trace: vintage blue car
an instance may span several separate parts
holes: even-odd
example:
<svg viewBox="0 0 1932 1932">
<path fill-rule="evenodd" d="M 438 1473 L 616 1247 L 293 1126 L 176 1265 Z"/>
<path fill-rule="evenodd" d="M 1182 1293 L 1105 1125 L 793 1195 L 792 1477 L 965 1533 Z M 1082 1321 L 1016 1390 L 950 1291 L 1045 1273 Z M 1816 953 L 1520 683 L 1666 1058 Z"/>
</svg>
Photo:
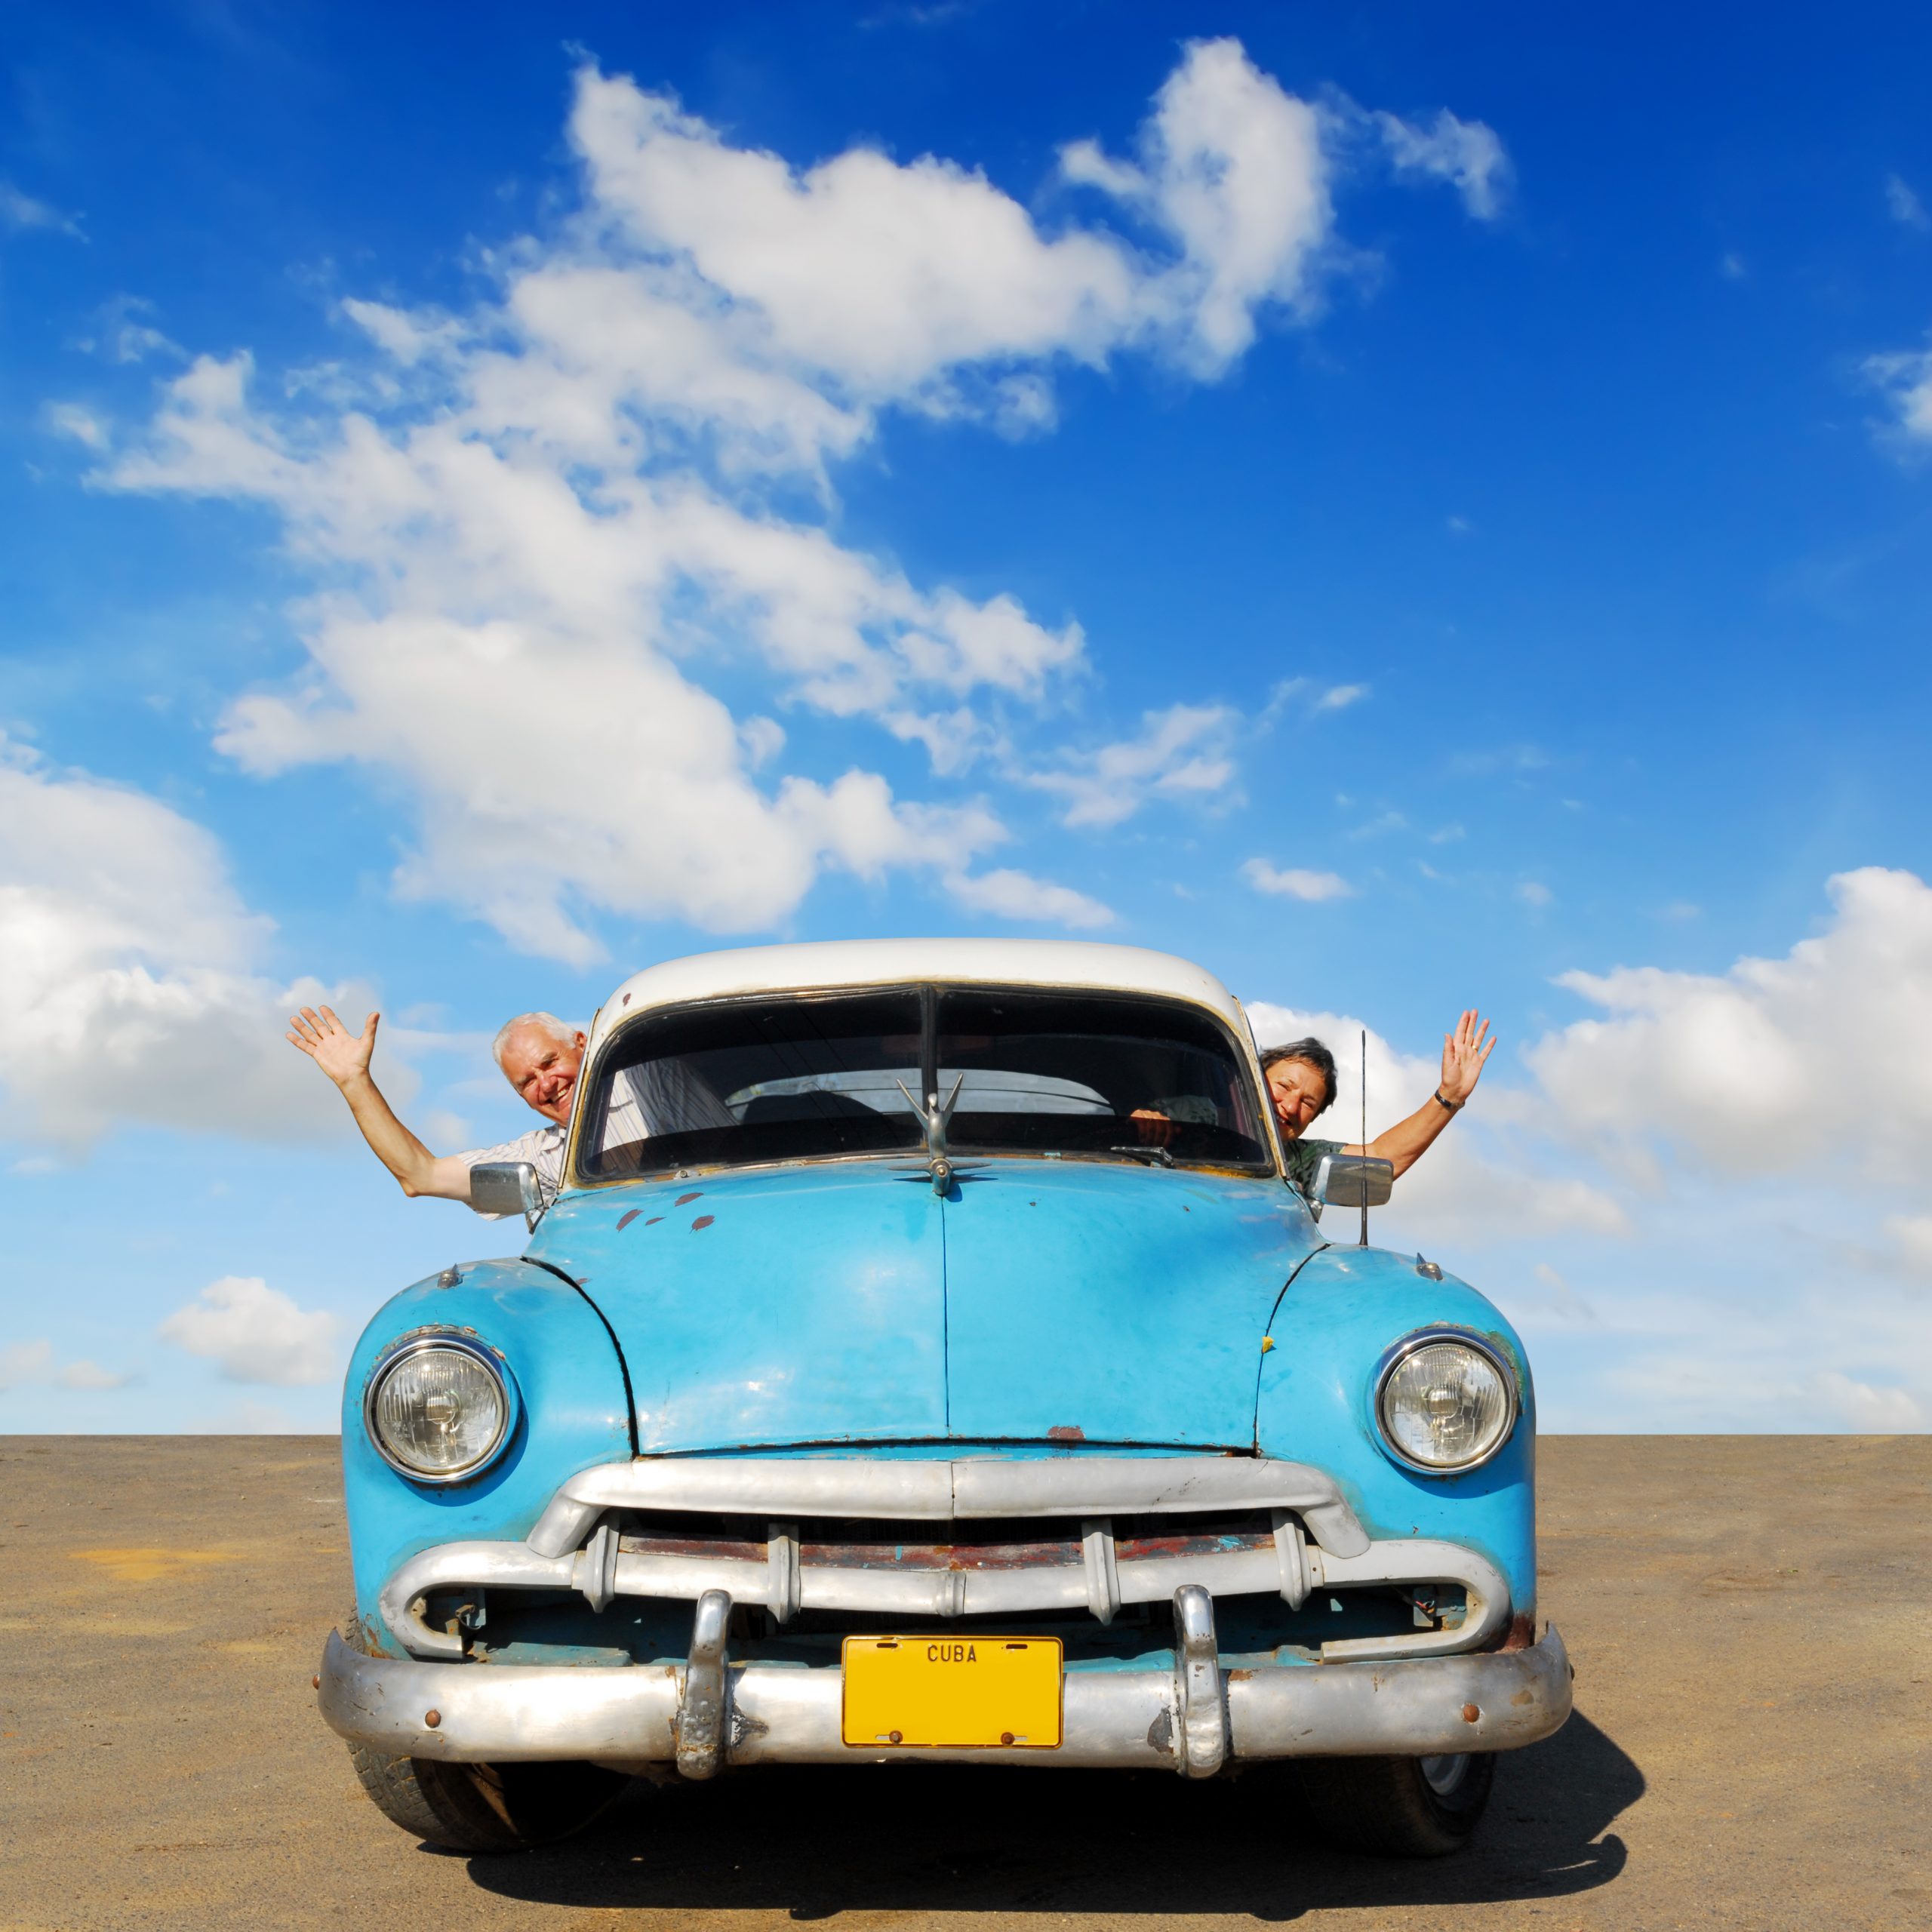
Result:
<svg viewBox="0 0 1932 1932">
<path fill-rule="evenodd" d="M 1484 1809 L 1494 1756 L 1552 1733 L 1569 1713 L 1571 1672 L 1556 1632 L 1536 1634 L 1533 1386 L 1519 1340 L 1492 1305 L 1430 1261 L 1357 1244 L 1290 1183 L 1246 1016 L 1214 977 L 1172 955 L 1097 944 L 946 940 L 796 945 L 720 952 L 657 965 L 626 981 L 597 1017 L 581 1075 L 561 1193 L 547 1207 L 529 1168 L 478 1171 L 477 1200 L 526 1210 L 534 1230 L 520 1257 L 454 1265 L 389 1300 L 357 1346 L 346 1389 L 343 1444 L 356 1592 L 353 1627 L 328 1639 L 320 1702 L 378 1807 L 421 1838 L 460 1850 L 509 1850 L 578 1829 L 637 1775 L 703 1779 L 742 1765 L 950 1761 L 1294 1777 L 1302 1807 L 1371 1850 L 1418 1855 L 1454 1850 Z M 1386 1194 L 1386 1166 L 1341 1157 L 1312 1191 L 1333 1208 Z"/>
</svg>

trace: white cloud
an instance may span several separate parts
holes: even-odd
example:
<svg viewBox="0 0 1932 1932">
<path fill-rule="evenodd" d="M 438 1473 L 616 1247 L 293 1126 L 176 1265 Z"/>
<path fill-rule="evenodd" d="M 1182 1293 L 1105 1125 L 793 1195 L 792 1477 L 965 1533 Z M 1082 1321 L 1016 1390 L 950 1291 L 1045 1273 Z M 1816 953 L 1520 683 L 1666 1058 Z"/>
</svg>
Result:
<svg viewBox="0 0 1932 1932">
<path fill-rule="evenodd" d="M 1181 251 L 1178 263 L 1146 279 L 1138 292 L 1142 316 L 1168 336 L 1183 365 L 1210 377 L 1223 371 L 1254 341 L 1257 311 L 1272 305 L 1307 311 L 1314 300 L 1316 267 L 1331 227 L 1331 171 L 1316 110 L 1254 67 L 1236 40 L 1190 42 L 1180 66 L 1165 82 L 1138 139 L 1137 162 L 1112 160 L 1092 141 L 1075 142 L 1061 152 L 1061 171 L 1069 182 L 1089 186 L 1138 209 Z"/>
<path fill-rule="evenodd" d="M 1024 773 L 1024 783 L 1063 799 L 1063 823 L 1072 827 L 1108 827 L 1122 822 L 1152 800 L 1206 799 L 1225 792 L 1236 777 L 1230 746 L 1237 716 L 1227 706 L 1177 705 L 1145 714 L 1138 736 L 1089 752 L 1065 753 L 1061 768 Z"/>
<path fill-rule="evenodd" d="M 82 352 L 94 355 L 111 362 L 124 365 L 137 364 L 158 354 L 185 360 L 180 348 L 149 319 L 156 312 L 153 304 L 140 297 L 121 294 L 101 305 L 92 318 L 90 334 L 76 340 L 72 346 Z"/>
<path fill-rule="evenodd" d="M 930 155 L 902 165 L 875 150 L 854 147 L 800 174 L 777 155 L 730 146 L 710 125 L 682 112 L 673 98 L 589 69 L 582 74 L 571 129 L 598 208 L 638 246 L 688 261 L 708 288 L 746 311 L 746 328 L 783 358 L 835 378 L 855 395 L 880 398 L 913 393 L 951 366 L 1066 352 L 1096 360 L 1127 330 L 1137 305 L 1137 264 L 1113 237 L 1077 231 L 1048 239 L 1020 205 L 979 175 Z"/>
<path fill-rule="evenodd" d="M 45 229 L 60 232 L 76 238 L 85 239 L 78 220 L 27 194 L 9 181 L 0 180 L 0 228 L 17 230 Z"/>
<path fill-rule="evenodd" d="M 215 1414 L 197 1423 L 197 1427 L 209 1433 L 248 1435 L 309 1433 L 312 1432 L 278 1407 L 248 1397 L 241 1397 Z"/>
<path fill-rule="evenodd" d="M 57 1372 L 55 1379 L 61 1386 L 76 1391 L 94 1392 L 110 1391 L 126 1386 L 136 1379 L 131 1374 L 109 1371 L 90 1359 L 81 1358 L 67 1364 Z"/>
<path fill-rule="evenodd" d="M 52 1371 L 53 1351 L 51 1343 L 43 1339 L 30 1342 L 0 1345 L 0 1392 L 26 1384 L 45 1380 Z"/>
<path fill-rule="evenodd" d="M 1921 1176 L 1932 1160 L 1932 889 L 1912 873 L 1871 867 L 1836 875 L 1827 884 L 1834 914 L 1822 932 L 1777 959 L 1742 958 L 1721 976 L 1639 968 L 1565 974 L 1558 982 L 1604 1012 L 1543 1037 L 1526 1056 L 1562 1125 L 1576 1136 L 1612 1144 L 1659 1140 L 1691 1152 L 1713 1168 L 1740 1175 L 1817 1171 L 1829 1156 L 1872 1181 Z"/>
<path fill-rule="evenodd" d="M 978 875 L 950 875 L 945 881 L 950 894 L 962 904 L 972 909 L 1017 921 L 1051 923 L 1078 929 L 1096 929 L 1115 923 L 1115 915 L 1106 905 L 1072 888 L 1035 878 L 1016 869 L 1003 869 Z"/>
<path fill-rule="evenodd" d="M 1887 208 L 1892 219 L 1900 225 L 1922 232 L 1932 226 L 1932 223 L 1919 196 L 1901 177 L 1894 173 L 1887 176 L 1884 186 Z"/>
<path fill-rule="evenodd" d="M 406 365 L 412 365 L 433 354 L 448 352 L 458 346 L 461 334 L 460 325 L 449 318 L 411 314 L 386 304 L 349 297 L 340 304 L 344 315 L 388 355 Z"/>
<path fill-rule="evenodd" d="M 1887 353 L 1866 358 L 1864 367 L 1867 377 L 1886 395 L 1897 419 L 1898 429 L 1909 439 L 1932 438 L 1932 350 Z"/>
<path fill-rule="evenodd" d="M 1932 1426 L 1932 1411 L 1901 1387 L 1869 1383 L 1835 1371 L 1828 1371 L 1814 1378 L 1817 1394 L 1852 1429 L 1862 1432 L 1897 1432 L 1922 1431 Z"/>
<path fill-rule="evenodd" d="M 302 1311 L 290 1297 L 270 1287 L 262 1278 L 226 1276 L 209 1284 L 196 1300 L 163 1320 L 158 1331 L 161 1337 L 192 1355 L 217 1361 L 224 1380 L 281 1386 L 300 1386 L 325 1382 L 335 1371 L 337 1318 L 325 1311 Z"/>
<path fill-rule="evenodd" d="M 106 1392 L 125 1386 L 136 1379 L 132 1374 L 108 1371 L 90 1359 L 75 1359 L 56 1367 L 52 1344 L 44 1338 L 29 1342 L 0 1346 L 0 1392 L 29 1384 L 48 1384 L 81 1392 Z"/>
<path fill-rule="evenodd" d="M 1354 888 L 1337 873 L 1295 868 L 1280 869 L 1259 857 L 1245 861 L 1241 872 L 1256 891 L 1313 903 L 1354 895 Z"/>
<path fill-rule="evenodd" d="M 1455 775 L 1463 777 L 1487 776 L 1500 772 L 1523 774 L 1545 768 L 1549 762 L 1547 755 L 1534 744 L 1520 744 L 1500 749 L 1457 753 L 1449 760 L 1449 770 Z"/>
<path fill-rule="evenodd" d="M 728 932 L 768 926 L 789 914 L 824 864 L 875 877 L 888 867 L 955 863 L 999 842 L 1001 828 L 984 807 L 902 804 L 878 775 L 851 769 L 826 783 L 788 776 L 768 792 L 753 783 L 748 745 L 726 706 L 682 675 L 672 654 L 694 644 L 666 605 L 708 604 L 719 650 L 737 633 L 799 679 L 800 694 L 834 712 L 866 709 L 918 678 L 950 691 L 989 685 L 1023 693 L 1078 652 L 1078 632 L 1043 632 L 1004 598 L 978 606 L 946 592 L 927 598 L 813 531 L 758 518 L 682 481 L 672 490 L 613 469 L 590 502 L 556 468 L 528 460 L 522 442 L 498 450 L 443 420 L 419 426 L 398 447 L 352 417 L 333 449 L 298 458 L 246 407 L 245 367 L 201 362 L 175 386 L 155 453 L 122 467 L 125 482 L 263 495 L 285 510 L 303 549 L 368 569 L 379 592 L 320 599 L 307 641 L 314 669 L 295 691 L 253 693 L 232 706 L 217 743 L 247 768 L 265 776 L 309 762 L 350 760 L 398 774 L 417 793 L 421 838 L 396 879 L 404 896 L 452 900 L 525 949 L 583 963 L 601 954 L 576 911 L 585 905 L 642 918 L 671 913 Z M 567 744 L 578 782 L 559 774 L 550 752 Z M 533 436 L 555 420 L 546 403 L 525 426 Z"/>
<path fill-rule="evenodd" d="M 1506 1252 L 1486 1257 L 1477 1274 L 1493 1278 L 1499 1300 L 1527 1329 L 1543 1392 L 1562 1393 L 1543 1406 L 1548 1428 L 1700 1432 L 1922 1429 L 1932 1417 L 1932 1374 L 1927 1370 L 1932 1320 L 1922 1291 L 1902 1293 L 1879 1277 L 1849 1277 L 1832 1263 L 1843 1254 L 1827 1218 L 1801 1225 L 1790 1219 L 1791 1194 L 1734 1186 L 1674 1204 L 1651 1203 L 1632 1241 L 1578 1256 L 1591 1275 L 1595 1322 L 1571 1322 L 1543 1296 L 1520 1291 Z"/>
<path fill-rule="evenodd" d="M 108 439 L 106 428 L 97 417 L 83 406 L 72 403 L 49 403 L 43 410 L 43 419 L 50 430 L 78 441 L 97 453 L 105 450 Z"/>
<path fill-rule="evenodd" d="M 1313 708 L 1318 712 L 1339 710 L 1358 702 L 1368 696 L 1371 687 L 1365 684 L 1350 684 L 1332 687 L 1322 692 L 1315 701 Z"/>
<path fill-rule="evenodd" d="M 1575 1290 L 1560 1272 L 1546 1263 L 1538 1262 L 1532 1270 L 1536 1281 L 1549 1291 L 1554 1306 L 1560 1315 L 1586 1322 L 1596 1322 L 1599 1318 L 1593 1308 Z"/>
<path fill-rule="evenodd" d="M 1396 172 L 1444 180 L 1458 189 L 1469 214 L 1489 220 L 1499 214 L 1509 184 L 1511 170 L 1503 144 L 1493 130 L 1481 122 L 1465 122 L 1446 109 L 1438 111 L 1426 125 L 1414 124 L 1391 113 L 1377 112 L 1373 119 Z"/>
<path fill-rule="evenodd" d="M 1370 697 L 1372 688 L 1366 681 L 1324 686 L 1307 677 L 1295 677 L 1276 682 L 1258 721 L 1262 728 L 1270 727 L 1291 706 L 1317 715 L 1343 709 Z"/>
<path fill-rule="evenodd" d="M 309 662 L 289 686 L 248 693 L 230 709 L 217 742 L 247 770 L 265 776 L 318 762 L 363 765 L 410 798 L 414 833 L 395 884 L 487 921 L 519 948 L 580 963 L 598 956 L 598 916 L 677 917 L 723 932 L 782 923 L 824 871 L 963 872 L 1004 834 L 982 800 L 906 800 L 865 768 L 780 771 L 777 726 L 737 718 L 706 681 L 765 680 L 764 707 L 803 706 L 927 747 L 937 777 L 956 777 L 995 749 L 1009 778 L 1043 761 L 1008 747 L 1086 660 L 1078 624 L 908 576 L 834 537 L 831 466 L 866 445 L 888 408 L 1036 434 L 1052 425 L 1055 369 L 1139 353 L 1212 377 L 1247 349 L 1264 314 L 1307 314 L 1333 223 L 1320 117 L 1222 40 L 1191 45 L 1156 97 L 1129 163 L 1070 149 L 1061 174 L 1100 191 L 1046 221 L 980 174 L 931 155 L 906 162 L 857 146 L 807 168 L 732 140 L 663 94 L 585 66 L 568 121 L 583 198 L 549 232 L 494 251 L 497 287 L 454 312 L 349 297 L 340 305 L 349 352 L 306 378 L 257 383 L 249 355 L 198 358 L 168 386 L 149 429 L 106 472 L 118 487 L 256 500 L 272 509 L 318 592 L 296 609 Z M 1152 713 L 1142 738 L 1048 768 L 1075 823 L 1115 824 L 1145 799 L 1217 794 L 1232 778 L 1218 707 Z"/>
<path fill-rule="evenodd" d="M 1558 1232 L 1621 1236 L 1629 1232 L 1629 1218 L 1617 1200 L 1592 1181 L 1563 1169 L 1557 1150 L 1526 1127 L 1526 1099 L 1486 1078 L 1471 1106 L 1401 1180 L 1372 1237 L 1382 1244 L 1456 1249 Z M 1336 1100 L 1309 1131 L 1315 1137 L 1355 1143 L 1361 1134 L 1364 1089 L 1361 1037 L 1366 1029 L 1367 1129 L 1371 1139 L 1428 1102 L 1440 1076 L 1439 1063 L 1401 1053 L 1354 1017 L 1250 1000 L 1245 1006 L 1257 1043 L 1263 1048 L 1310 1035 L 1326 1042 L 1338 1063 Z"/>
<path fill-rule="evenodd" d="M 1915 1272 L 1932 1275 L 1932 1214 L 1893 1215 L 1883 1223 L 1883 1232 L 1906 1266 Z"/>
<path fill-rule="evenodd" d="M 339 1101 L 281 1038 L 290 1003 L 331 995 L 316 982 L 283 989 L 254 969 L 269 928 L 239 902 L 214 838 L 155 798 L 78 774 L 53 774 L 29 752 L 0 740 L 0 820 L 9 832 L 0 855 L 0 1133 L 77 1151 L 116 1124 L 135 1123 L 286 1139 L 342 1129 Z M 405 1097 L 413 1084 L 402 1072 L 398 1092 Z"/>
<path fill-rule="evenodd" d="M 1408 821 L 1405 815 L 1399 811 L 1391 809 L 1383 811 L 1350 830 L 1347 836 L 1356 841 L 1382 837 L 1407 829 Z"/>
<path fill-rule="evenodd" d="M 1550 889 L 1540 881 L 1529 880 L 1521 882 L 1516 888 L 1516 897 L 1524 903 L 1539 910 L 1552 903 L 1554 896 Z"/>
<path fill-rule="evenodd" d="M 1783 958 L 1741 960 L 1721 975 L 1635 968 L 1565 980 L 1606 1014 L 1543 1035 L 1522 1055 L 1535 1084 L 1511 1086 L 1504 1056 L 1374 1219 L 1371 1238 L 1386 1247 L 1420 1248 L 1487 1291 L 1531 1340 L 1552 1429 L 1919 1430 L 1932 1426 L 1932 1217 L 1924 1211 L 1923 1178 L 1932 1145 L 1932 890 L 1911 874 L 1869 869 L 1832 880 L 1832 916 Z M 1337 1051 L 1341 1092 L 1314 1134 L 1353 1140 L 1360 1131 L 1356 1020 L 1260 1004 L 1248 1009 L 1263 1044 L 1311 1032 Z M 1432 1057 L 1401 1054 L 1374 1032 L 1367 1040 L 1370 1134 L 1426 1103 L 1438 1071 Z"/>
</svg>

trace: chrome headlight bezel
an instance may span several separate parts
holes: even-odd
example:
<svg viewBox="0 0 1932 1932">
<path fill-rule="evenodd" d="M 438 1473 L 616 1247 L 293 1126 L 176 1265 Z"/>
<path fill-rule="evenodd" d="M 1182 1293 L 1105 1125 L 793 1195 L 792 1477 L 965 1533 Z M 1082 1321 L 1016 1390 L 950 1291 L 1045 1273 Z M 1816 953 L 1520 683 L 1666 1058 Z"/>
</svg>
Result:
<svg viewBox="0 0 1932 1932">
<path fill-rule="evenodd" d="M 1438 1325 L 1407 1334 L 1385 1352 L 1377 1364 L 1372 1386 L 1371 1407 L 1378 1440 L 1384 1451 L 1403 1469 L 1426 1476 L 1445 1478 L 1460 1476 L 1481 1469 L 1494 1460 L 1512 1439 L 1524 1411 L 1524 1394 L 1517 1369 L 1509 1358 L 1485 1338 L 1469 1330 Z M 1485 1452 L 1466 1462 L 1453 1465 L 1432 1464 L 1416 1460 L 1401 1447 L 1388 1423 L 1385 1404 L 1389 1384 L 1397 1369 L 1426 1346 L 1445 1343 L 1463 1347 L 1486 1360 L 1500 1377 L 1508 1404 L 1507 1421 Z"/>
<path fill-rule="evenodd" d="M 500 1458 L 514 1435 L 521 1413 L 517 1386 L 502 1355 L 470 1333 L 430 1330 L 401 1337 L 378 1357 L 365 1382 L 361 1406 L 365 1437 L 382 1460 L 409 1482 L 429 1487 L 443 1487 L 471 1481 L 488 1470 Z M 411 1465 L 390 1450 L 376 1423 L 376 1404 L 382 1389 L 398 1368 L 433 1349 L 462 1354 L 477 1362 L 495 1380 L 501 1397 L 501 1413 L 497 1432 L 485 1451 L 467 1464 L 454 1470 L 426 1472 Z"/>
</svg>

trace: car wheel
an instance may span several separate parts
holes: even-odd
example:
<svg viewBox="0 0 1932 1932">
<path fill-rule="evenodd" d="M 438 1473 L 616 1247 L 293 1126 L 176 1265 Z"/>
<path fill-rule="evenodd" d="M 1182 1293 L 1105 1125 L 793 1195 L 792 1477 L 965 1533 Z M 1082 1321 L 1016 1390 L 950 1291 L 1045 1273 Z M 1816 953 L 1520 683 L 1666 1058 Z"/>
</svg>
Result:
<svg viewBox="0 0 1932 1932">
<path fill-rule="evenodd" d="M 613 1802 L 630 1781 L 624 1774 L 583 1762 L 468 1764 L 388 1755 L 353 1746 L 350 1755 L 358 1778 L 372 1801 L 393 1823 L 429 1843 L 462 1853 L 518 1851 L 568 1836 L 589 1824 Z"/>
<path fill-rule="evenodd" d="M 1310 1761 L 1302 1767 L 1304 1787 L 1313 1817 L 1329 1834 L 1357 1849 L 1380 1856 L 1413 1857 L 1439 1857 L 1454 1852 L 1465 1844 L 1487 1806 L 1494 1780 L 1494 1757 L 1487 1754 L 1464 1753 L 1428 1757 L 1366 1757 Z"/>
</svg>

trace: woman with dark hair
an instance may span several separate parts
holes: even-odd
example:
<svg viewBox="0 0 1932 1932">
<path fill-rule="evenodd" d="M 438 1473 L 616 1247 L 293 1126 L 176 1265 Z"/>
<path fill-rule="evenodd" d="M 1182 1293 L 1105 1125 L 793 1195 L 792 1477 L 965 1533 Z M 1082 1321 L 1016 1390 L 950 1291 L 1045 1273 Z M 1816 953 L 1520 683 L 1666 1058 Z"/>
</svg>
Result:
<svg viewBox="0 0 1932 1932">
<path fill-rule="evenodd" d="M 1310 1036 L 1265 1051 L 1260 1057 L 1281 1134 L 1289 1178 L 1306 1194 L 1324 1155 L 1339 1152 L 1362 1153 L 1390 1161 L 1398 1178 L 1411 1167 L 1466 1102 L 1495 1044 L 1487 1023 L 1472 1009 L 1463 1013 L 1455 1030 L 1444 1036 L 1440 1082 L 1433 1094 L 1416 1112 L 1364 1145 L 1307 1139 L 1305 1131 L 1334 1101 L 1337 1088 L 1336 1060 L 1324 1043 Z"/>
</svg>

